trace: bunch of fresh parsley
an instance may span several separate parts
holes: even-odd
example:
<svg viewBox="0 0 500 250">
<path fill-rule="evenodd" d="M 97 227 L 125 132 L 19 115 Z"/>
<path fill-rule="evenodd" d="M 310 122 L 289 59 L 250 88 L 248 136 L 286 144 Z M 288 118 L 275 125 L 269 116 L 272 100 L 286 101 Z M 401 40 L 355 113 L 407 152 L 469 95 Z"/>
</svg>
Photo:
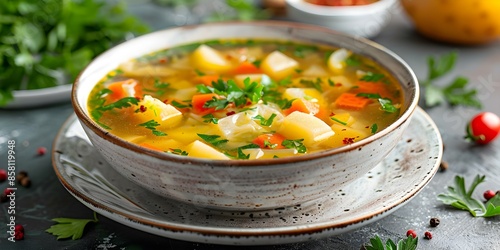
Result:
<svg viewBox="0 0 500 250">
<path fill-rule="evenodd" d="M 370 245 L 364 246 L 364 249 L 369 250 L 414 250 L 417 248 L 418 242 L 418 237 L 416 238 L 411 237 L 413 236 L 409 236 L 405 239 L 403 239 L 399 240 L 397 244 L 389 238 L 386 243 L 384 243 L 377 234 L 375 237 L 370 239 Z"/>
<path fill-rule="evenodd" d="M 103 0 L 45 0 L 41 1 L 21 0 L 14 1 L 1 1 L 0 10 L 0 106 L 4 105 L 14 97 L 11 91 L 37 89 L 51 87 L 72 82 L 80 71 L 96 56 L 116 44 L 125 40 L 128 35 L 144 33 L 149 29 L 134 17 L 126 14 L 124 4 L 110 4 Z"/>
<path fill-rule="evenodd" d="M 482 106 L 476 95 L 478 90 L 472 89 L 467 89 L 468 79 L 460 76 L 455 78 L 451 83 L 444 87 L 440 87 L 435 84 L 435 81 L 447 74 L 452 70 L 455 65 L 458 56 L 455 51 L 437 58 L 431 57 L 428 58 L 428 76 L 426 80 L 421 81 L 421 85 L 424 89 L 425 106 L 429 107 L 433 107 L 446 102 L 453 106 L 459 105 L 477 108 L 481 108 Z"/>
</svg>

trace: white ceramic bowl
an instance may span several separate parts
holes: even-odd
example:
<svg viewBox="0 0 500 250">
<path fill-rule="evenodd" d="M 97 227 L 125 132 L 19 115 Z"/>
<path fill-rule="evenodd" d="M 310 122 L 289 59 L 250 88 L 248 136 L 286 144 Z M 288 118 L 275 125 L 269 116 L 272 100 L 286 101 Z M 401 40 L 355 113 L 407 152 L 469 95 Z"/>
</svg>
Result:
<svg viewBox="0 0 500 250">
<path fill-rule="evenodd" d="M 294 205 L 324 196 L 340 189 L 365 174 L 375 166 L 395 147 L 408 124 L 411 116 L 417 105 L 419 94 L 417 79 L 406 63 L 396 55 L 385 48 L 370 41 L 335 32 L 324 28 L 294 23 L 266 21 L 268 22 L 232 23 L 224 23 L 182 27 L 160 31 L 130 40 L 105 52 L 88 65 L 75 82 L 72 93 L 72 100 L 76 114 L 89 138 L 95 147 L 110 164 L 114 168 L 125 177 L 159 195 L 199 206 L 217 209 L 244 210 L 268 209 Z M 373 59 L 388 69 L 402 85 L 404 99 L 401 115 L 392 125 L 365 139 L 343 147 L 295 157 L 266 160 L 212 160 L 173 155 L 147 149 L 118 138 L 102 128 L 90 118 L 87 103 L 90 91 L 99 80 L 121 63 L 145 54 L 178 45 L 198 41 L 227 38 L 260 38 L 320 43 L 346 48 Z"/>
<path fill-rule="evenodd" d="M 372 4 L 356 6 L 343 6 L 339 7 L 315 5 L 302 0 L 286 0 L 286 12 L 288 17 L 292 20 L 300 22 L 319 25 L 343 32 L 368 38 L 376 37 L 390 20 L 394 5 L 397 3 L 397 0 L 380 0 Z"/>
</svg>

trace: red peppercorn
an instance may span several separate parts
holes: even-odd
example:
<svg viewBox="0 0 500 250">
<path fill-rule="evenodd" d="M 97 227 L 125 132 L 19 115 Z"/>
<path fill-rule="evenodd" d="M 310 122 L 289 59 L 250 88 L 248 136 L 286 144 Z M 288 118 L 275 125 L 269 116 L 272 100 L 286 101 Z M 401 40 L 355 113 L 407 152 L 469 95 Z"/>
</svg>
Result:
<svg viewBox="0 0 500 250">
<path fill-rule="evenodd" d="M 483 196 L 486 200 L 490 200 L 492 198 L 496 195 L 494 191 L 492 190 L 486 190 L 483 194 Z"/>
<path fill-rule="evenodd" d="M 24 232 L 20 231 L 15 231 L 14 236 L 15 240 L 23 240 L 24 238 Z"/>
<path fill-rule="evenodd" d="M 39 147 L 37 150 L 37 154 L 41 156 L 45 154 L 47 150 L 45 147 Z"/>
<path fill-rule="evenodd" d="M 144 113 L 147 109 L 148 108 L 143 105 L 141 105 L 140 108 L 140 112 Z"/>
<path fill-rule="evenodd" d="M 230 111 L 226 113 L 226 116 L 230 116 L 236 114 L 236 112 L 234 111 Z"/>
<path fill-rule="evenodd" d="M 430 240 L 431 238 L 432 240 L 432 233 L 428 231 L 427 230 L 424 234 L 424 236 L 425 238 Z"/>
<path fill-rule="evenodd" d="M 18 224 L 16 225 L 15 226 L 15 230 L 13 231 L 15 231 L 18 232 L 16 231 L 24 232 L 24 227 L 22 225 Z"/>
<path fill-rule="evenodd" d="M 413 230 L 411 229 L 407 231 L 406 235 L 407 237 L 412 236 L 414 238 L 418 237 L 417 236 L 416 232 Z"/>
<path fill-rule="evenodd" d="M 7 174 L 6 170 L 2 169 L 0 169 L 0 182 L 2 182 L 6 180 L 7 178 Z"/>
</svg>

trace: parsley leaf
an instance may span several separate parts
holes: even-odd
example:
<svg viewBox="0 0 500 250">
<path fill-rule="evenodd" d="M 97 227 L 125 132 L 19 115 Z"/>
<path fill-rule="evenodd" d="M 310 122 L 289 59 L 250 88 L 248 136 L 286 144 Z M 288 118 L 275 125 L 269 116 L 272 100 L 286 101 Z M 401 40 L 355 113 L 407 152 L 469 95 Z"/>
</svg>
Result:
<svg viewBox="0 0 500 250">
<path fill-rule="evenodd" d="M 156 127 L 160 125 L 159 123 L 154 120 L 149 120 L 149 121 L 142 123 L 137 126 L 140 126 L 145 127 L 147 129 L 151 130 L 154 135 L 159 136 L 166 136 L 167 134 L 161 131 L 156 130 Z"/>
<path fill-rule="evenodd" d="M 368 72 L 360 78 L 361 81 L 372 82 L 378 82 L 385 78 L 386 76 L 384 74 L 378 73 Z"/>
<path fill-rule="evenodd" d="M 168 151 L 165 152 L 168 153 L 177 155 L 186 156 L 189 154 L 187 152 L 180 149 L 171 149 Z"/>
<path fill-rule="evenodd" d="M 449 73 L 453 68 L 456 62 L 458 56 L 455 51 L 437 58 L 431 57 L 428 58 L 428 78 L 420 83 L 424 87 L 425 95 L 425 102 L 427 107 L 433 107 L 446 102 L 453 106 L 459 105 L 477 108 L 481 108 L 482 104 L 476 95 L 478 90 L 472 89 L 466 89 L 468 83 L 468 79 L 464 77 L 456 77 L 451 83 L 444 87 L 439 87 L 434 84 L 434 79 L 435 80 Z"/>
<path fill-rule="evenodd" d="M 376 133 L 378 129 L 378 125 L 375 123 L 371 125 L 370 130 L 371 128 L 371 133 L 374 134 Z"/>
<path fill-rule="evenodd" d="M 364 97 L 372 99 L 377 99 L 381 106 L 381 109 L 386 112 L 390 113 L 394 113 L 398 111 L 400 109 L 395 106 L 394 105 L 390 99 L 386 98 L 382 98 L 379 94 L 369 93 L 358 93 L 356 96 Z"/>
<path fill-rule="evenodd" d="M 311 80 L 303 79 L 300 80 L 300 83 L 308 87 L 311 87 L 316 89 L 321 92 L 323 91 L 321 86 L 322 82 L 321 78 L 317 77 L 315 81 Z"/>
<path fill-rule="evenodd" d="M 199 134 L 197 134 L 198 136 L 208 143 L 213 145 L 214 146 L 218 147 L 220 145 L 228 142 L 228 140 L 226 139 L 218 139 L 222 136 L 217 135 Z"/>
<path fill-rule="evenodd" d="M 209 123 L 218 124 L 218 119 L 213 116 L 213 114 L 208 114 L 201 117 L 205 120 L 202 121 L 205 123 Z"/>
<path fill-rule="evenodd" d="M 365 246 L 365 250 L 414 250 L 417 248 L 418 242 L 418 237 L 416 238 L 411 237 L 413 236 L 409 236 L 405 239 L 400 239 L 396 245 L 391 239 L 388 239 L 385 245 L 378 235 L 374 236 L 376 237 L 370 239 L 370 245 Z"/>
<path fill-rule="evenodd" d="M 282 142 L 282 146 L 287 147 L 285 148 L 296 149 L 300 153 L 305 153 L 307 152 L 307 148 L 303 144 L 304 139 L 300 139 L 294 140 L 286 139 Z"/>
<path fill-rule="evenodd" d="M 133 97 L 125 97 L 113 103 L 103 106 L 97 108 L 97 110 L 102 111 L 108 111 L 114 109 L 118 109 L 130 107 L 133 105 L 138 105 L 139 100 L 137 98 Z"/>
<path fill-rule="evenodd" d="M 484 182 L 485 176 L 477 175 L 474 179 L 468 191 L 465 186 L 465 181 L 463 177 L 459 176 L 455 176 L 454 183 L 454 187 L 448 186 L 448 193 L 444 194 L 439 194 L 437 198 L 444 203 L 452 206 L 459 209 L 468 211 L 475 217 L 490 217 L 500 215 L 500 195 L 496 194 L 494 197 L 489 200 L 484 204 L 479 200 L 472 197 L 472 195 L 475 189 L 480 183 Z"/>
<path fill-rule="evenodd" d="M 263 126 L 271 126 L 272 123 L 274 119 L 277 115 L 273 113 L 268 119 L 265 118 L 260 115 L 258 115 L 252 118 L 259 120 L 260 120 L 260 124 Z"/>
<path fill-rule="evenodd" d="M 50 233 L 57 237 L 57 240 L 69 238 L 76 240 L 81 238 L 83 234 L 86 225 L 90 222 L 98 223 L 97 213 L 94 212 L 94 219 L 85 219 L 63 218 L 56 218 L 51 219 L 59 224 L 52 225 L 46 232 Z"/>
</svg>

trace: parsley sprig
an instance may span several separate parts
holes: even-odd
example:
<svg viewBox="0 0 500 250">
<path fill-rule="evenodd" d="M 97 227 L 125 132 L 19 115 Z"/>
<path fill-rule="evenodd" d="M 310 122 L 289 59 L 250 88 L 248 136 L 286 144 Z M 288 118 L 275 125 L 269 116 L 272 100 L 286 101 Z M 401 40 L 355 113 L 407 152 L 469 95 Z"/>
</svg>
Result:
<svg viewBox="0 0 500 250">
<path fill-rule="evenodd" d="M 387 98 L 382 98 L 379 94 L 367 93 L 358 93 L 357 96 L 364 97 L 372 99 L 377 99 L 380 105 L 382 110 L 389 113 L 394 113 L 400 110 L 398 108 L 391 102 L 393 101 Z"/>
<path fill-rule="evenodd" d="M 167 134 L 163 132 L 156 129 L 160 124 L 157 121 L 153 120 L 149 120 L 149 121 L 142 123 L 137 126 L 140 126 L 145 127 L 147 129 L 151 130 L 154 135 L 159 136 L 166 136 Z"/>
<path fill-rule="evenodd" d="M 479 200 L 472 197 L 472 195 L 475 189 L 480 183 L 484 182 L 485 176 L 477 175 L 474 179 L 471 185 L 467 191 L 465 185 L 465 181 L 463 177 L 459 176 L 455 176 L 454 182 L 454 186 L 447 187 L 448 193 L 438 195 L 438 199 L 444 203 L 452 206 L 459 209 L 468 211 L 475 217 L 490 217 L 500 215 L 500 195 L 496 194 L 494 197 L 489 200 L 484 204 Z"/>
<path fill-rule="evenodd" d="M 56 218 L 51 219 L 59 224 L 52 225 L 46 232 L 50 233 L 57 237 L 57 240 L 69 238 L 76 240 L 81 238 L 84 232 L 85 226 L 90 222 L 97 223 L 98 221 L 96 213 L 94 211 L 94 219 L 85 219 L 63 218 Z"/>
<path fill-rule="evenodd" d="M 263 92 L 263 86 L 261 86 L 256 82 L 251 82 L 249 77 L 244 80 L 244 88 L 240 88 L 233 80 L 229 80 L 225 81 L 222 78 L 212 82 L 212 87 L 203 85 L 197 85 L 197 88 L 200 93 L 215 93 L 225 98 L 214 98 L 206 102 L 204 106 L 205 108 L 209 108 L 213 107 L 217 110 L 221 110 L 226 108 L 230 103 L 234 103 L 236 107 L 241 107 L 247 104 L 247 101 L 251 101 L 252 103 L 256 103 L 262 98 Z"/>
<path fill-rule="evenodd" d="M 447 86 L 441 87 L 435 85 L 435 81 L 447 74 L 452 70 L 455 65 L 458 56 L 455 51 L 437 58 L 431 57 L 428 58 L 428 71 L 429 71 L 427 79 L 421 82 L 421 84 L 425 90 L 425 102 L 427 107 L 433 107 L 446 102 L 453 106 L 459 105 L 477 108 L 481 108 L 483 106 L 476 95 L 478 90 L 474 89 L 467 89 L 468 79 L 464 77 L 458 76 L 449 84 Z"/>
<path fill-rule="evenodd" d="M 226 139 L 218 139 L 222 136 L 217 135 L 199 134 L 197 134 L 199 137 L 208 143 L 212 145 L 217 147 L 221 145 L 222 144 L 226 143 L 229 141 Z"/>
<path fill-rule="evenodd" d="M 417 248 L 418 242 L 418 237 L 414 238 L 411 236 L 409 236 L 405 239 L 400 239 L 397 244 L 389 238 L 386 243 L 383 242 L 377 234 L 375 237 L 370 239 L 370 245 L 365 246 L 365 250 L 414 250 Z"/>
<path fill-rule="evenodd" d="M 307 152 L 307 148 L 306 147 L 303 143 L 304 139 L 300 139 L 294 140 L 287 139 L 282 142 L 282 146 L 287 147 L 285 148 L 296 149 L 300 153 L 305 153 Z"/>
</svg>

